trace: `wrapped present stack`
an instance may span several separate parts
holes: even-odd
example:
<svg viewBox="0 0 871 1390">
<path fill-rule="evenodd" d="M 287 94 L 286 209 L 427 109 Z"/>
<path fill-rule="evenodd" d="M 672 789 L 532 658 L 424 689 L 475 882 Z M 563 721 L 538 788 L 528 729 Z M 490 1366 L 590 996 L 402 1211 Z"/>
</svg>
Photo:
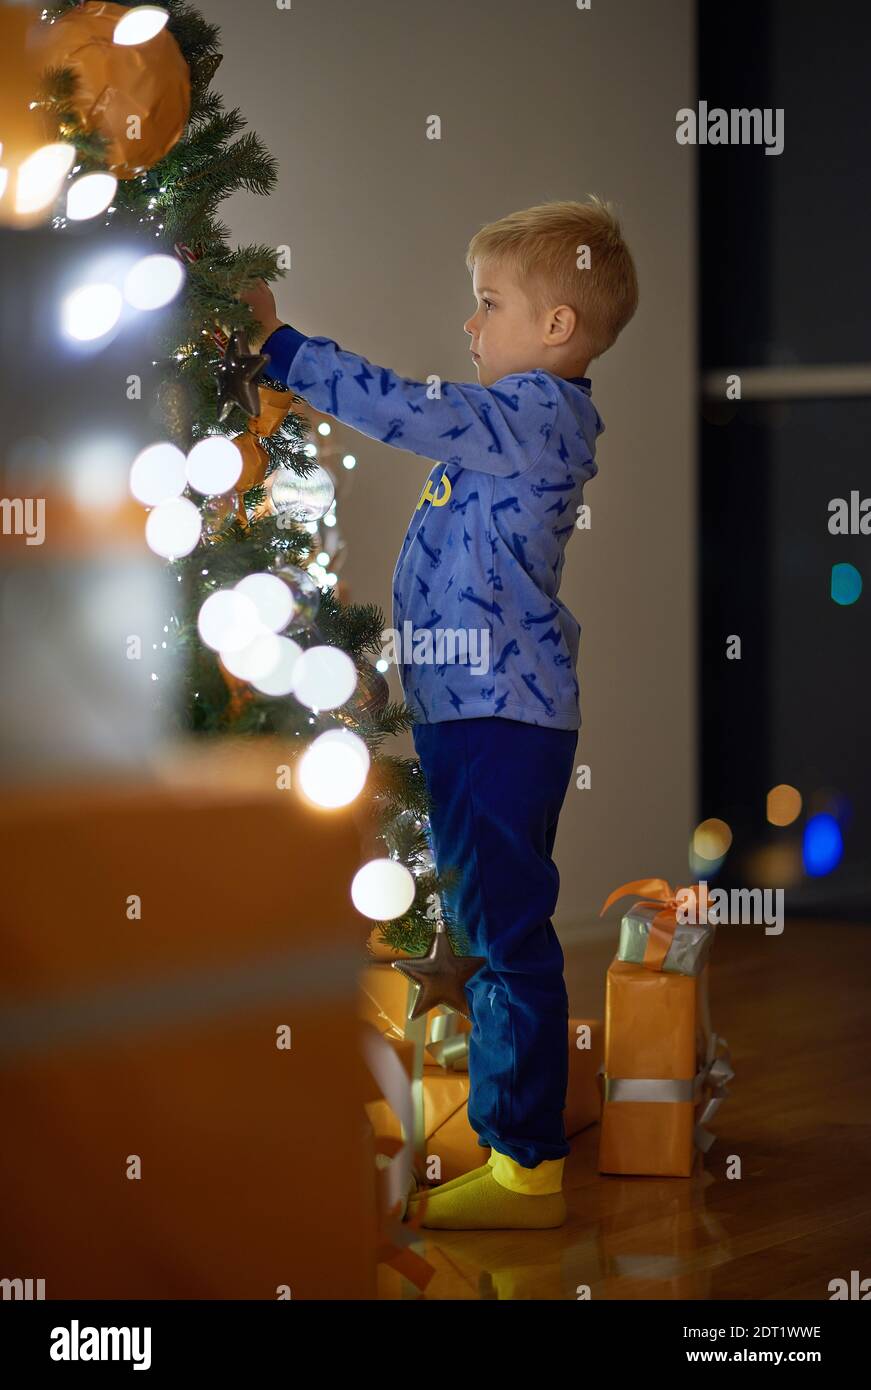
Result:
<svg viewBox="0 0 871 1390">
<path fill-rule="evenodd" d="M 699 886 L 672 890 L 665 879 L 642 879 L 623 884 L 608 896 L 600 915 L 623 895 L 641 895 L 622 918 L 618 951 L 607 975 L 604 1064 L 601 1072 L 602 1108 L 599 1166 L 600 1173 L 657 1176 L 690 1176 L 698 1152 L 707 1152 L 715 1138 L 705 1127 L 728 1094 L 726 1087 L 734 1075 L 726 1042 L 712 1031 L 709 1004 L 709 958 L 715 927 L 704 921 L 694 924 L 678 921 L 678 909 L 694 895 L 698 903 L 702 896 Z"/>
<path fill-rule="evenodd" d="M 421 1182 L 436 1183 L 448 1181 L 485 1162 L 490 1150 L 481 1147 L 466 1115 L 469 1089 L 468 1054 L 471 1024 L 467 1018 L 448 1008 L 434 1008 L 420 1018 L 411 1019 L 417 986 L 403 978 L 386 959 L 368 966 L 363 973 L 360 1008 L 363 1019 L 377 1029 L 401 1058 L 412 1083 L 414 1169 Z M 601 1065 L 603 1033 L 601 1020 L 570 1019 L 568 1031 L 569 1079 L 565 1117 L 566 1134 L 568 1138 L 600 1120 L 600 1099 L 597 1071 Z M 403 1131 L 400 1121 L 386 1099 L 368 1102 L 365 1110 L 377 1137 L 397 1140 Z"/>
</svg>

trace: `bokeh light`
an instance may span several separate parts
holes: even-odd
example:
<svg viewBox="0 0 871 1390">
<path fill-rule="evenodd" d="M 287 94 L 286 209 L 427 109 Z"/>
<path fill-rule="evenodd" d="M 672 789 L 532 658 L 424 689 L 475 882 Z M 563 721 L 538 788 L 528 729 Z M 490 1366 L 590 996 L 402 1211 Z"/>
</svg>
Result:
<svg viewBox="0 0 871 1390">
<path fill-rule="evenodd" d="M 178 257 L 164 254 L 152 254 L 140 258 L 126 274 L 123 287 L 124 297 L 131 306 L 139 310 L 150 311 L 163 307 L 175 297 L 182 285 L 184 278 L 184 269 Z"/>
<path fill-rule="evenodd" d="M 114 176 L 103 172 L 87 173 L 76 180 L 70 187 L 67 194 L 66 215 L 69 220 L 82 221 L 98 215 L 110 205 L 117 189 L 117 181 Z"/>
<path fill-rule="evenodd" d="M 803 865 L 800 845 L 797 838 L 791 840 L 779 839 L 777 843 L 762 846 L 747 854 L 744 864 L 746 880 L 756 886 L 773 889 L 785 889 L 796 885 L 802 877 Z"/>
<path fill-rule="evenodd" d="M 158 442 L 143 449 L 136 457 L 130 469 L 130 491 L 137 500 L 148 506 L 155 506 L 169 499 L 178 497 L 183 493 L 186 483 L 185 454 L 171 442 Z"/>
<path fill-rule="evenodd" d="M 280 647 L 279 638 L 272 632 L 265 632 L 257 635 L 251 642 L 236 650 L 223 649 L 220 653 L 222 663 L 231 674 L 250 683 L 267 678 L 277 665 L 280 659 Z"/>
<path fill-rule="evenodd" d="M 76 155 L 75 146 L 69 143 L 59 142 L 42 146 L 22 162 L 18 170 L 15 200 L 15 210 L 17 214 L 28 215 L 40 211 L 56 198 L 63 182 L 73 165 Z"/>
<path fill-rule="evenodd" d="M 831 577 L 831 597 L 834 602 L 842 606 L 848 606 L 857 601 L 862 591 L 862 580 L 860 572 L 850 563 L 840 563 L 832 566 Z"/>
<path fill-rule="evenodd" d="M 265 676 L 250 679 L 251 683 L 257 690 L 266 695 L 278 697 L 289 695 L 293 691 L 294 673 L 296 665 L 303 653 L 303 649 L 290 638 L 281 636 L 278 640 L 277 662 Z"/>
<path fill-rule="evenodd" d="M 695 855 L 701 859 L 710 861 L 722 860 L 730 847 L 732 840 L 732 831 L 725 822 L 717 818 L 710 818 L 700 823 L 696 828 L 693 835 L 692 848 Z"/>
<path fill-rule="evenodd" d="M 240 449 L 225 435 L 212 435 L 201 440 L 188 452 L 186 468 L 187 480 L 192 488 L 199 493 L 211 496 L 229 492 L 239 480 L 243 466 L 243 459 Z"/>
<path fill-rule="evenodd" d="M 294 674 L 293 693 L 300 702 L 312 709 L 331 709 L 344 704 L 350 699 L 356 687 L 357 675 L 353 661 L 345 652 L 336 647 L 321 645 L 307 649 L 296 666 Z"/>
<path fill-rule="evenodd" d="M 316 737 L 298 762 L 298 777 L 301 790 L 313 802 L 321 807 L 332 808 L 348 804 L 357 796 L 364 786 L 370 765 L 370 756 L 365 742 L 350 730 L 331 730 Z"/>
<path fill-rule="evenodd" d="M 777 826 L 786 826 L 794 822 L 802 811 L 802 797 L 796 788 L 788 784 L 779 784 L 768 791 L 766 802 L 766 814 L 768 822 Z"/>
<path fill-rule="evenodd" d="M 293 615 L 295 610 L 294 597 L 288 585 L 276 575 L 264 571 L 253 573 L 245 577 L 235 585 L 236 592 L 242 593 L 253 602 L 263 625 L 275 634 L 285 630 Z"/>
<path fill-rule="evenodd" d="M 81 341 L 91 341 L 107 334 L 117 324 L 123 305 L 121 293 L 114 285 L 102 283 L 83 286 L 67 295 L 62 306 L 62 323 L 64 331 L 69 337 Z"/>
<path fill-rule="evenodd" d="M 153 552 L 168 559 L 174 559 L 189 554 L 196 546 L 201 536 L 202 520 L 199 510 L 189 498 L 180 497 L 170 499 L 156 506 L 150 511 L 146 521 L 145 534 L 147 544 Z"/>
<path fill-rule="evenodd" d="M 208 596 L 200 608 L 198 618 L 198 632 L 204 644 L 222 654 L 241 650 L 263 633 L 255 605 L 249 598 L 233 589 L 222 589 Z"/>
<path fill-rule="evenodd" d="M 824 876 L 831 872 L 840 862 L 843 855 L 843 841 L 840 828 L 835 818 L 827 813 L 812 816 L 805 825 L 802 846 L 803 861 L 807 874 L 814 877 Z"/>
<path fill-rule="evenodd" d="M 411 906 L 415 895 L 415 882 L 412 874 L 404 865 L 392 859 L 383 858 L 370 861 L 355 874 L 351 887 L 351 895 L 354 905 L 361 914 L 372 919 L 387 921 L 400 916 Z"/>
</svg>

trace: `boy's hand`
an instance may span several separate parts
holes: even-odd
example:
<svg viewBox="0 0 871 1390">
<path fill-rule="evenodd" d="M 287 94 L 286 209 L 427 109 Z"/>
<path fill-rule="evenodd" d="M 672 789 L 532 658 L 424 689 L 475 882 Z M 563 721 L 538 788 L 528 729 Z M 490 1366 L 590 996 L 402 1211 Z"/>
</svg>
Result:
<svg viewBox="0 0 871 1390">
<path fill-rule="evenodd" d="M 264 329 L 263 340 L 283 323 L 277 316 L 275 300 L 269 285 L 262 279 L 257 281 L 250 287 L 239 294 L 239 299 L 250 306 L 256 319 L 260 322 Z"/>
</svg>

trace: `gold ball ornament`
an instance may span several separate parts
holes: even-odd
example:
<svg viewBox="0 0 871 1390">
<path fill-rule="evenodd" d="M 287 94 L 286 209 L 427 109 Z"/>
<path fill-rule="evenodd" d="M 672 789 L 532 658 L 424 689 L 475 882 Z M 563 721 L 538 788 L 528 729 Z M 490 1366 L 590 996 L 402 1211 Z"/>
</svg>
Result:
<svg viewBox="0 0 871 1390">
<path fill-rule="evenodd" d="M 107 167 L 118 179 L 130 179 L 152 167 L 172 149 L 185 130 L 190 108 L 190 72 L 176 40 L 165 28 L 144 43 L 129 45 L 112 42 L 117 22 L 129 13 L 129 7 L 97 0 L 88 0 L 45 28 L 38 48 L 42 68 L 71 67 L 77 79 L 71 106 L 85 130 L 101 133 L 107 140 Z"/>
</svg>

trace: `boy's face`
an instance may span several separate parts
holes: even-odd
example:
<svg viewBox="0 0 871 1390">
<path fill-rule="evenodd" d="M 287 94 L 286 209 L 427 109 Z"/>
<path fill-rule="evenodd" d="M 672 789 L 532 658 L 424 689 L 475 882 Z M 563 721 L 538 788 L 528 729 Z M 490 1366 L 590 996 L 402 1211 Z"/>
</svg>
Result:
<svg viewBox="0 0 871 1390">
<path fill-rule="evenodd" d="M 507 267 L 485 262 L 475 262 L 472 287 L 477 301 L 477 310 L 462 326 L 471 338 L 470 348 L 477 371 L 479 384 L 486 387 L 512 373 L 536 369 L 544 365 L 544 358 L 541 327 L 533 319 L 528 301 Z"/>
</svg>

